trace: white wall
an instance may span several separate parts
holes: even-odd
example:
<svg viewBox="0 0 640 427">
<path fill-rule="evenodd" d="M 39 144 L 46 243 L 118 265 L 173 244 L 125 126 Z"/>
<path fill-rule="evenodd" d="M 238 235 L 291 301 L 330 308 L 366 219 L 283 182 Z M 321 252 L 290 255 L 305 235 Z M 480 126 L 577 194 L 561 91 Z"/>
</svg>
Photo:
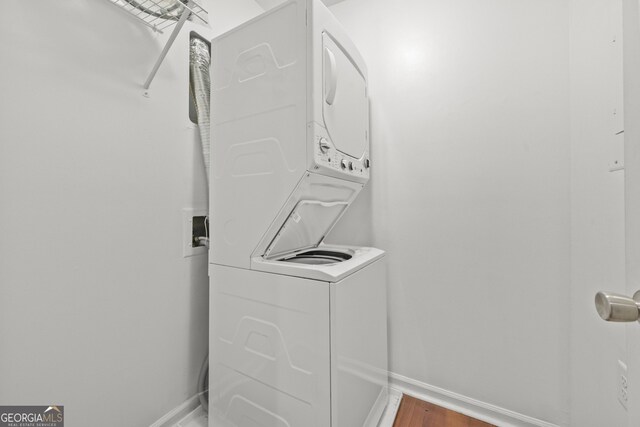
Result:
<svg viewBox="0 0 640 427">
<path fill-rule="evenodd" d="M 561 425 L 569 423 L 569 401 L 570 203 L 569 0 L 494 1 L 350 0 L 331 7 L 359 47 L 370 69 L 374 175 L 369 189 L 332 235 L 332 241 L 373 244 L 389 251 L 390 368 L 396 374 L 531 417 Z M 372 223 L 363 223 L 360 218 L 370 208 L 374 214 Z"/>
<path fill-rule="evenodd" d="M 602 289 L 625 294 L 624 213 L 624 171 L 609 172 L 610 163 L 623 155 L 623 135 L 616 137 L 615 133 L 623 128 L 622 111 L 622 9 L 620 0 L 572 0 L 571 48 L 571 145 L 572 271 L 571 377 L 571 425 L 589 427 L 626 425 L 626 413 L 617 400 L 617 360 L 625 360 L 625 325 L 605 323 L 597 316 L 594 306 L 594 294 Z"/>
<path fill-rule="evenodd" d="M 103 0 L 31 1 L 4 1 L 0 24 L 0 249 L 0 404 L 65 404 L 67 426 L 146 426 L 194 394 L 197 375 L 207 347 L 208 284 L 205 258 L 182 258 L 182 208 L 207 207 L 204 174 L 194 129 L 188 118 L 188 33 L 192 29 L 210 36 L 245 20 L 262 11 L 252 0 L 211 0 L 213 31 L 188 23 L 153 82 L 149 98 L 143 97 L 142 85 L 169 33 L 160 37 Z"/>
</svg>

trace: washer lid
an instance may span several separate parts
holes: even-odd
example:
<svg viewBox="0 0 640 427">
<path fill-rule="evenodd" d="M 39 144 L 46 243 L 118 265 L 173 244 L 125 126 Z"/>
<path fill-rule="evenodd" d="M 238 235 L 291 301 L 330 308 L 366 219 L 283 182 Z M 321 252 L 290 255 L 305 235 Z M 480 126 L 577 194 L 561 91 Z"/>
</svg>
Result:
<svg viewBox="0 0 640 427">
<path fill-rule="evenodd" d="M 317 247 L 333 227 L 348 207 L 349 203 L 341 201 L 331 202 L 325 202 L 314 200 L 300 200 L 296 205 L 264 253 L 264 257 L 270 259 L 293 252 Z"/>
</svg>

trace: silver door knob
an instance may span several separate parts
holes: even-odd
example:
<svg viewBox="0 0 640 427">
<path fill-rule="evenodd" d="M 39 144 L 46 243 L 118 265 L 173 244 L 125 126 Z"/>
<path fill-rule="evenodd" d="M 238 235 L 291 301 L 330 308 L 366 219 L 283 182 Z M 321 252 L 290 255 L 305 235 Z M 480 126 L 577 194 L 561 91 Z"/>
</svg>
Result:
<svg viewBox="0 0 640 427">
<path fill-rule="evenodd" d="M 638 321 L 640 317 L 640 291 L 637 291 L 632 298 L 622 295 L 606 292 L 597 292 L 595 299 L 595 303 L 596 309 L 601 318 L 607 321 L 618 322 L 629 322 Z"/>
</svg>

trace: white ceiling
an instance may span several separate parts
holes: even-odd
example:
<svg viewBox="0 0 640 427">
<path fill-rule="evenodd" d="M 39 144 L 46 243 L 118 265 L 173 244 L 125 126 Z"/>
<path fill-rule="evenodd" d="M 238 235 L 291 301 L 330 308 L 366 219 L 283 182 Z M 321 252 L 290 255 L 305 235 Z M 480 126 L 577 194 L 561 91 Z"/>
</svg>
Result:
<svg viewBox="0 0 640 427">
<path fill-rule="evenodd" d="M 263 9 L 267 10 L 287 0 L 255 0 Z M 340 2 L 345 0 L 322 0 L 327 6 L 331 6 L 332 5 Z"/>
</svg>

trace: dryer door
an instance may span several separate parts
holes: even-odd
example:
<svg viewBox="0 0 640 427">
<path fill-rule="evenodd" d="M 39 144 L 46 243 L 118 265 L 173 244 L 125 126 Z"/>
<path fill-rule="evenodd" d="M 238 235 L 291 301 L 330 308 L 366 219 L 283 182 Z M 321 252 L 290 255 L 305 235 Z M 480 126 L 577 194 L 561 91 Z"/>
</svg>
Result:
<svg viewBox="0 0 640 427">
<path fill-rule="evenodd" d="M 323 36 L 323 116 L 326 128 L 330 138 L 338 151 L 358 159 L 364 155 L 368 142 L 369 110 L 365 78 L 343 49 L 325 32 Z"/>
</svg>

